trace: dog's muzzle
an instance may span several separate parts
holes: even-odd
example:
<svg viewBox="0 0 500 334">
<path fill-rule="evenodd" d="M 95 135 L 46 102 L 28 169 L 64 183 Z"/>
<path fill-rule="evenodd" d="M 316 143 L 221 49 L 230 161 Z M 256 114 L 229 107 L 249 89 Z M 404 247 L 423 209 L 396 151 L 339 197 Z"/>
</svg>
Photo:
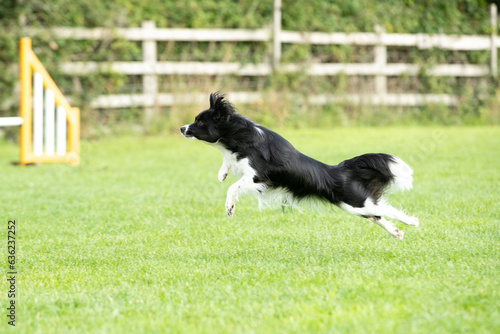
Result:
<svg viewBox="0 0 500 334">
<path fill-rule="evenodd" d="M 194 139 L 194 137 L 188 133 L 189 131 L 189 125 L 185 125 L 180 128 L 180 131 L 183 136 L 188 139 Z"/>
</svg>

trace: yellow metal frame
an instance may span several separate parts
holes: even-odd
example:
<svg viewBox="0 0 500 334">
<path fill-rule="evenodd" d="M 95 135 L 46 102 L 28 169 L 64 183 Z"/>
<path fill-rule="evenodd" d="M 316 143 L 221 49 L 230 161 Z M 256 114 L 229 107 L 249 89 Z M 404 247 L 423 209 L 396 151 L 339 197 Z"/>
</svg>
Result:
<svg viewBox="0 0 500 334">
<path fill-rule="evenodd" d="M 30 38 L 25 37 L 20 40 L 20 76 L 21 88 L 20 115 L 23 119 L 23 123 L 20 131 L 20 164 L 23 165 L 31 163 L 46 162 L 66 162 L 75 165 L 79 163 L 80 159 L 80 109 L 71 107 L 64 96 L 39 60 L 31 48 L 32 43 Z M 32 137 L 32 104 L 33 88 L 32 83 L 33 71 L 42 75 L 44 88 L 51 90 L 54 94 L 55 100 L 55 104 L 64 108 L 66 112 L 66 117 L 68 125 L 67 130 L 67 152 L 65 156 L 61 156 L 57 155 L 51 156 L 44 154 L 40 156 L 35 156 L 33 152 Z"/>
</svg>

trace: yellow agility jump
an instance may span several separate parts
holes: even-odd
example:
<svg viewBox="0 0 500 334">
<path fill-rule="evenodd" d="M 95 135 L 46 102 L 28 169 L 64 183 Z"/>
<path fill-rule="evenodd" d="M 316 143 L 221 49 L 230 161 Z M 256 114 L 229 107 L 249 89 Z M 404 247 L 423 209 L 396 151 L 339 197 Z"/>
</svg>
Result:
<svg viewBox="0 0 500 334">
<path fill-rule="evenodd" d="M 20 164 L 25 165 L 30 163 L 47 162 L 67 162 L 75 165 L 79 163 L 80 157 L 80 112 L 78 108 L 72 108 L 31 48 L 31 39 L 26 37 L 20 40 L 20 77 L 21 87 L 20 116 L 22 120 L 20 136 Z"/>
</svg>

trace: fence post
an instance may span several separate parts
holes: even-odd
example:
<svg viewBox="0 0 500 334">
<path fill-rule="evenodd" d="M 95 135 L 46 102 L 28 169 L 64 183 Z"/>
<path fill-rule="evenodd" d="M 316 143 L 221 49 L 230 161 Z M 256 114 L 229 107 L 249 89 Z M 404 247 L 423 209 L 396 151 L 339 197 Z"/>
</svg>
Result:
<svg viewBox="0 0 500 334">
<path fill-rule="evenodd" d="M 497 31 L 497 7 L 495 3 L 491 3 L 490 8 L 490 15 L 491 33 L 490 37 L 491 41 L 491 47 L 490 60 L 491 72 L 492 76 L 497 77 L 497 47 L 496 43 Z"/>
<path fill-rule="evenodd" d="M 281 32 L 281 0 L 274 0 L 273 21 L 273 53 L 272 66 L 273 70 L 277 71 L 280 65 L 281 51 L 281 40 L 280 36 Z"/>
<path fill-rule="evenodd" d="M 145 63 L 149 73 L 143 75 L 143 93 L 148 96 L 152 96 L 155 103 L 156 104 L 158 89 L 158 79 L 156 73 L 157 51 L 157 44 L 155 39 L 144 39 L 142 42 L 142 51 L 143 63 Z M 146 106 L 144 112 L 144 125 L 147 130 L 155 114 L 155 105 L 152 106 Z M 155 21 L 143 21 L 141 25 L 144 32 L 144 36 L 148 36 L 147 31 L 156 29 Z"/>
<path fill-rule="evenodd" d="M 375 47 L 375 57 L 374 61 L 376 66 L 378 70 L 384 69 L 387 63 L 387 49 L 383 42 L 383 36 L 385 33 L 385 29 L 377 24 L 375 27 L 375 32 L 377 33 L 377 37 L 378 41 Z M 387 95 L 387 77 L 384 75 L 375 75 L 375 93 L 378 95 Z"/>
</svg>

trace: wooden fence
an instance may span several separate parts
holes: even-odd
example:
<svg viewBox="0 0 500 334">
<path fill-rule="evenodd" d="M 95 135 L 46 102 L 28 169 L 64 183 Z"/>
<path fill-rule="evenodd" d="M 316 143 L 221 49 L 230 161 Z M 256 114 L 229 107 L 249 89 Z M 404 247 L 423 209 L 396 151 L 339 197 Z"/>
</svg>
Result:
<svg viewBox="0 0 500 334">
<path fill-rule="evenodd" d="M 442 94 L 390 94 L 387 89 L 387 77 L 405 75 L 413 76 L 418 74 L 421 68 L 418 64 L 387 63 L 387 47 L 416 47 L 420 49 L 435 48 L 449 50 L 469 51 L 480 50 L 490 53 L 491 65 L 461 64 L 438 64 L 426 70 L 426 75 L 445 77 L 481 77 L 497 75 L 497 49 L 499 42 L 496 32 L 496 6 L 492 4 L 490 14 L 492 30 L 491 35 L 397 34 L 386 33 L 381 27 L 376 27 L 375 33 L 333 33 L 281 31 L 281 2 L 277 0 L 275 4 L 274 25 L 269 29 L 246 30 L 242 29 L 183 29 L 157 28 L 154 22 L 146 21 L 138 28 L 51 28 L 53 35 L 60 39 L 98 40 L 116 38 L 142 42 L 142 61 L 101 63 L 97 62 L 72 62 L 60 64 L 62 71 L 69 75 L 78 75 L 98 70 L 112 71 L 127 75 L 142 75 L 142 94 L 101 95 L 90 104 L 94 108 L 125 108 L 135 106 L 145 107 L 147 112 L 151 112 L 151 108 L 175 104 L 205 102 L 207 94 L 186 94 L 182 96 L 158 92 L 158 75 L 213 75 L 266 76 L 274 71 L 289 72 L 303 71 L 311 76 L 334 76 L 342 73 L 348 76 L 371 76 L 375 77 L 373 91 L 369 94 L 332 95 L 328 94 L 312 96 L 309 102 L 315 104 L 322 104 L 343 101 L 381 105 L 413 106 L 431 103 L 439 103 L 447 105 L 457 105 L 458 97 L 454 95 Z M 272 46 L 270 63 L 244 64 L 233 62 L 179 62 L 157 61 L 157 44 L 161 41 L 203 42 L 264 42 Z M 281 64 L 281 51 L 283 43 L 299 44 L 370 46 L 374 48 L 374 61 L 370 63 L 315 63 L 307 65 L 301 64 Z M 233 101 L 239 103 L 251 103 L 263 98 L 259 92 L 236 92 L 229 92 Z M 29 34 L 47 33 L 47 29 L 28 29 Z"/>
</svg>

